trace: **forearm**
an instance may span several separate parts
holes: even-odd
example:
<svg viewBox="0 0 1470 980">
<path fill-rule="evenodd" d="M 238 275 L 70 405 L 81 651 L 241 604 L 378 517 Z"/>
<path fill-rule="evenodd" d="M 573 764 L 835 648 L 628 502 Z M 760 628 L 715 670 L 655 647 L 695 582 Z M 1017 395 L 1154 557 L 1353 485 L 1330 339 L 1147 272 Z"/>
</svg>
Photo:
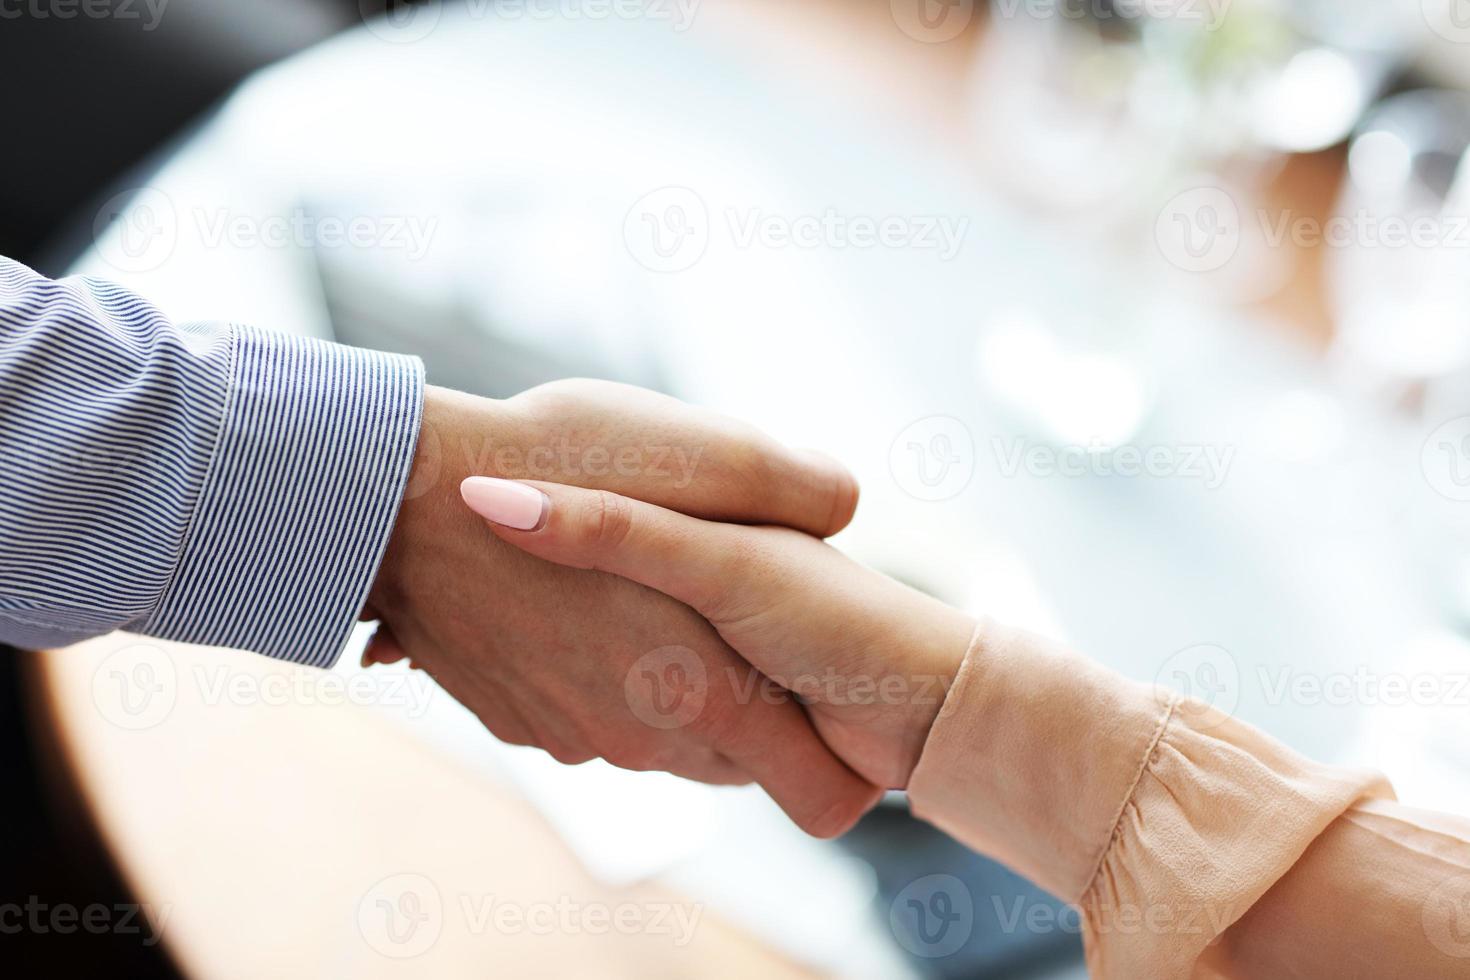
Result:
<svg viewBox="0 0 1470 980">
<path fill-rule="evenodd" d="M 182 641 L 239 647 L 317 665 L 333 660 L 350 630 L 390 532 L 417 430 L 422 383 L 417 362 L 228 324 L 176 325 L 138 296 L 114 285 L 88 280 L 52 281 L 0 258 L 0 448 L 10 476 L 0 504 L 0 639 L 22 646 L 55 646 L 119 628 Z"/>
<path fill-rule="evenodd" d="M 994 856 L 1080 908 L 1093 977 L 1191 977 L 1208 944 L 1256 905 L 1298 862 L 1335 820 L 1363 801 L 1392 793 L 1376 775 L 1315 764 L 1248 726 L 1194 701 L 1134 684 L 1042 638 L 989 623 L 982 628 L 928 742 L 909 789 L 916 810 L 973 847 Z M 1377 928 L 1349 904 L 1338 915 L 1369 933 Z"/>
</svg>

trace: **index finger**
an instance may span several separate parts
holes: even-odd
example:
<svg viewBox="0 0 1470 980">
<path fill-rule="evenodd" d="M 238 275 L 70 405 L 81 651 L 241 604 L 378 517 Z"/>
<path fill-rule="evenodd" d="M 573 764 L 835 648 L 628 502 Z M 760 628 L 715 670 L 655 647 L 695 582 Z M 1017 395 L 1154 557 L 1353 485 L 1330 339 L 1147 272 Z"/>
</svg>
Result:
<svg viewBox="0 0 1470 980">
<path fill-rule="evenodd" d="M 472 477 L 464 481 L 460 490 L 466 503 L 489 522 L 498 537 L 533 555 L 569 567 L 604 571 L 631 580 L 672 597 L 707 615 L 722 593 L 733 585 L 725 557 L 737 544 L 731 536 L 740 530 L 728 525 L 703 520 L 610 492 L 536 481 L 512 481 L 486 477 Z"/>
</svg>

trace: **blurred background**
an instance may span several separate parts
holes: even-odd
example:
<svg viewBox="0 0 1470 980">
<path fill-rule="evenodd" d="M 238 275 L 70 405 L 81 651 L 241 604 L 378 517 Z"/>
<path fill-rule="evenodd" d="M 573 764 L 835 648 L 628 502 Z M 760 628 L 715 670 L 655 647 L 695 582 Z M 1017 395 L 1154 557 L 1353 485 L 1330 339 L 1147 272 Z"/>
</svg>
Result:
<svg viewBox="0 0 1470 980">
<path fill-rule="evenodd" d="M 592 375 L 646 385 L 747 418 L 786 440 L 832 451 L 864 482 L 859 520 L 837 543 L 861 559 L 957 605 L 1059 636 L 1136 679 L 1178 685 L 1324 760 L 1386 769 L 1407 804 L 1470 813 L 1470 2 L 1455 0 L 467 0 L 394 5 L 352 0 L 0 0 L 0 79 L 9 93 L 0 170 L 0 252 L 52 275 L 81 272 L 128 283 L 177 319 L 230 319 L 423 356 L 432 382 L 501 397 L 557 376 Z M 0 948 L 32 967 L 121 975 L 451 975 L 494 960 L 507 937 L 487 928 L 413 952 L 363 925 L 362 902 L 389 878 L 395 909 L 429 878 L 453 920 L 451 894 L 514 894 L 508 878 L 383 863 L 388 844 L 297 856 L 289 843 L 320 815 L 282 802 L 277 778 L 310 771 L 339 725 L 453 768 L 415 794 L 422 811 L 498 794 L 589 889 L 666 889 L 727 924 L 732 946 L 806 972 L 844 976 L 1083 977 L 1075 914 L 912 818 L 895 798 L 834 845 L 805 840 L 757 795 L 591 765 L 565 770 L 536 753 L 501 746 L 444 695 L 417 706 L 379 692 L 345 719 L 297 699 L 302 747 L 269 757 L 250 735 L 270 712 L 200 702 L 185 651 L 153 651 L 171 706 L 143 727 L 109 709 L 96 681 L 116 650 L 18 655 L 5 661 L 5 832 L 0 838 Z M 9 927 L 5 905 L 170 905 L 174 932 Z M 619 974 L 604 944 L 559 945 L 556 935 L 529 949 L 525 975 Z M 260 896 L 329 882 L 351 900 L 334 912 L 325 898 L 287 914 Z M 696 954 L 631 973 L 708 976 L 720 955 Z M 914 907 L 955 909 L 953 929 L 927 932 Z M 249 866 L 289 856 L 290 881 L 263 881 Z M 341 825 L 357 798 L 316 800 Z M 274 856 L 253 851 L 258 826 L 278 834 Z M 359 677 L 351 651 L 336 673 Z"/>
</svg>

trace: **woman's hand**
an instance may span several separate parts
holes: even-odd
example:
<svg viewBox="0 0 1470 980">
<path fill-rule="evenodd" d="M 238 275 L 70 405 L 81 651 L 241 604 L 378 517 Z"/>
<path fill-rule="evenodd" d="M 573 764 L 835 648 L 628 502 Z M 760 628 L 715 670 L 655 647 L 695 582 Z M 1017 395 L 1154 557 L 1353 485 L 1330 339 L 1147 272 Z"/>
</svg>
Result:
<svg viewBox="0 0 1470 980">
<path fill-rule="evenodd" d="M 853 562 L 817 538 L 786 528 L 741 526 L 703 520 L 611 493 L 549 483 L 473 478 L 461 487 L 466 501 L 503 540 L 541 558 L 578 568 L 602 570 L 646 585 L 692 606 L 752 668 L 748 672 L 715 665 L 678 665 L 681 679 L 699 672 L 707 685 L 730 685 L 736 698 L 782 698 L 785 687 L 802 698 L 823 740 L 859 775 L 881 787 L 904 788 L 965 654 L 976 623 L 971 617 Z"/>
</svg>

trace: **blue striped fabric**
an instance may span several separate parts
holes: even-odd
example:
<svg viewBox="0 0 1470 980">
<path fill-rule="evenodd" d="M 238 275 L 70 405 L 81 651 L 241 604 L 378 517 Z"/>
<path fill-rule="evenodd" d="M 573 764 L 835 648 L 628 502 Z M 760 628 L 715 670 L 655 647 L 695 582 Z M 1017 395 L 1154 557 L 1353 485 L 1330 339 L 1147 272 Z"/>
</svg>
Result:
<svg viewBox="0 0 1470 980">
<path fill-rule="evenodd" d="M 27 648 L 56 647 L 119 629 L 177 641 L 241 648 L 300 663 L 327 667 L 336 660 L 366 599 L 393 525 L 410 470 L 422 410 L 423 370 L 420 361 L 225 323 L 176 325 L 135 294 L 113 284 L 85 278 L 53 281 L 0 256 L 0 601 L 0 641 Z"/>
</svg>

